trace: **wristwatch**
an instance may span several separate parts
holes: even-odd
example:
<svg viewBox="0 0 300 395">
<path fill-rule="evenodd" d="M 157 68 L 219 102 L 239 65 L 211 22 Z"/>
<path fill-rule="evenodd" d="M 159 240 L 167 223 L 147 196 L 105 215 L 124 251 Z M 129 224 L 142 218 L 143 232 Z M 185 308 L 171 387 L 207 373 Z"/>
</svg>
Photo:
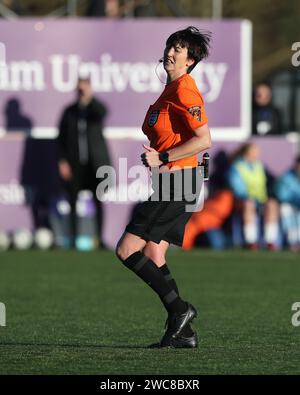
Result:
<svg viewBox="0 0 300 395">
<path fill-rule="evenodd" d="M 163 152 L 159 153 L 159 158 L 162 163 L 165 164 L 169 163 L 169 153 L 167 152 Z"/>
</svg>

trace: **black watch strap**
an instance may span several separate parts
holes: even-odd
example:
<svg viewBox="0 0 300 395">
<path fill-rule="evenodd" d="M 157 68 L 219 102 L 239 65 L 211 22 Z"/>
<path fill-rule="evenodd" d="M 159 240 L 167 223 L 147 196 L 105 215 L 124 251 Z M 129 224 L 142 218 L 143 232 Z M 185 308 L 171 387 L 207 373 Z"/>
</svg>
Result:
<svg viewBox="0 0 300 395">
<path fill-rule="evenodd" d="M 162 163 L 165 164 L 169 163 L 169 153 L 167 152 L 163 152 L 159 153 L 159 158 Z"/>
</svg>

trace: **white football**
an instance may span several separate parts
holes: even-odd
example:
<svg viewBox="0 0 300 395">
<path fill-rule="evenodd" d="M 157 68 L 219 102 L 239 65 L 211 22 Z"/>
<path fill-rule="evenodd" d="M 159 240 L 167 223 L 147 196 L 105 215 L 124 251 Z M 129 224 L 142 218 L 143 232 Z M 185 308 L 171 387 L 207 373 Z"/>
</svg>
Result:
<svg viewBox="0 0 300 395">
<path fill-rule="evenodd" d="M 9 236 L 6 232 L 2 231 L 0 231 L 0 251 L 5 251 L 9 248 L 11 241 Z"/>
<path fill-rule="evenodd" d="M 39 228 L 35 233 L 35 245 L 39 248 L 43 250 L 46 250 L 52 247 L 54 241 L 54 237 L 52 231 L 47 228 Z"/>
<path fill-rule="evenodd" d="M 22 229 L 15 231 L 13 234 L 13 244 L 16 249 L 21 250 L 25 250 L 31 248 L 31 247 L 33 243 L 33 237 L 31 231 L 26 229 Z"/>
</svg>

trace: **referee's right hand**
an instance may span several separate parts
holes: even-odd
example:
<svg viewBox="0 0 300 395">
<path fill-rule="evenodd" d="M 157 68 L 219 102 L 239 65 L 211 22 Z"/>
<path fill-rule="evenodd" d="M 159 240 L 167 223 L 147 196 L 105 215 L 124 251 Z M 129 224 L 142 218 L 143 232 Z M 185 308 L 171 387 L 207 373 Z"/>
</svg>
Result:
<svg viewBox="0 0 300 395">
<path fill-rule="evenodd" d="M 161 160 L 159 158 L 159 152 L 149 146 L 143 144 L 143 146 L 147 151 L 142 154 L 141 157 L 142 163 L 147 167 L 158 167 L 163 164 Z"/>
</svg>

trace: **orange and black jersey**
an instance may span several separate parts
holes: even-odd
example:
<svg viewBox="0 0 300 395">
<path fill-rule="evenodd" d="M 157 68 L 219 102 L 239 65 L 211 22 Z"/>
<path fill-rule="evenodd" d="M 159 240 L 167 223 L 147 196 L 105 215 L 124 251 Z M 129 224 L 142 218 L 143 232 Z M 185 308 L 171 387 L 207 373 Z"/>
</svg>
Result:
<svg viewBox="0 0 300 395">
<path fill-rule="evenodd" d="M 208 121 L 204 108 L 204 102 L 193 78 L 189 74 L 185 74 L 176 80 L 168 84 L 161 95 L 155 103 L 149 107 L 148 111 L 145 118 L 142 129 L 144 133 L 148 138 L 150 142 L 150 146 L 159 152 L 174 148 L 184 143 L 194 136 L 194 130 L 206 124 Z M 196 167 L 198 163 L 197 155 L 171 162 L 167 165 L 170 169 L 173 167 L 181 168 L 188 167 Z"/>
</svg>

